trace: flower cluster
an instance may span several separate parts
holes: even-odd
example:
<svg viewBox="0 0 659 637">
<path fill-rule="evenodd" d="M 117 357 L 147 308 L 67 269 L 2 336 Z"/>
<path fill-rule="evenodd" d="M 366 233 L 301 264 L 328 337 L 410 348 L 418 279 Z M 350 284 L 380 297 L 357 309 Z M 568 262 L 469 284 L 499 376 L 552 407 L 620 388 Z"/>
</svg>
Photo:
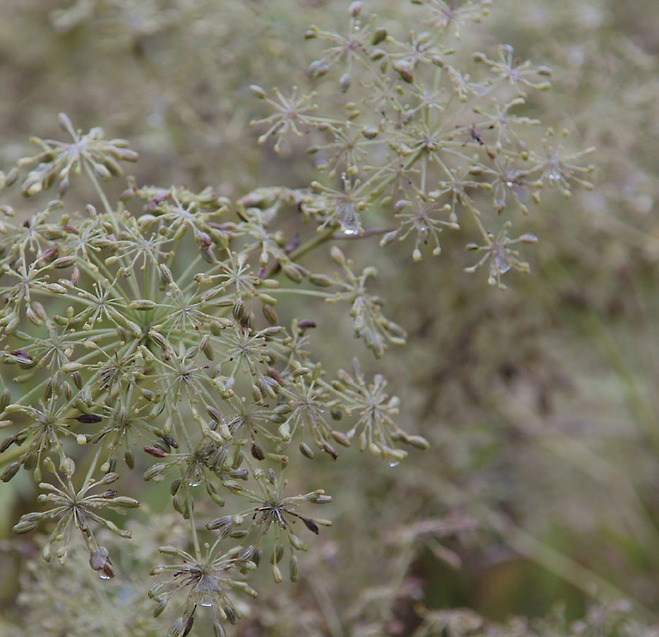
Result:
<svg viewBox="0 0 659 637">
<path fill-rule="evenodd" d="M 303 99 L 296 87 L 292 100 L 283 100 L 279 89 L 274 89 L 277 103 L 259 86 L 253 89 L 275 112 L 254 124 L 270 126 L 259 141 L 275 139 L 274 150 L 279 152 L 290 131 L 301 137 L 305 135 L 316 169 L 325 174 L 324 181 L 314 183 L 305 208 L 317 216 L 322 228 L 336 228 L 347 234 L 362 234 L 383 229 L 382 245 L 413 237 L 413 260 L 421 260 L 427 243 L 433 255 L 441 253 L 440 234 L 446 227 L 455 230 L 474 224 L 485 243 L 513 221 L 516 210 L 528 214 L 530 202 L 538 202 L 545 186 L 555 187 L 567 198 L 573 184 L 591 187 L 586 178 L 592 167 L 581 163 L 585 151 L 575 152 L 554 142 L 553 130 L 547 131 L 544 153 L 528 150 L 539 121 L 523 115 L 529 92 L 549 89 L 550 69 L 517 59 L 510 45 L 502 45 L 495 57 L 476 52 L 468 72 L 459 65 L 460 27 L 487 14 L 490 1 L 461 3 L 419 0 L 420 22 L 431 29 L 401 37 L 378 25 L 376 16 L 364 18 L 363 2 L 352 2 L 346 32 L 341 34 L 312 27 L 305 36 L 321 43 L 320 57 L 311 64 L 307 73 L 318 84 L 317 91 Z M 343 120 L 328 116 L 342 107 L 348 115 Z M 340 90 L 332 91 L 332 77 Z M 500 282 L 501 271 L 491 281 Z"/>
<path fill-rule="evenodd" d="M 3 464 L 2 480 L 9 483 L 22 469 L 33 474 L 43 493 L 38 499 L 48 509 L 24 515 L 14 529 L 19 534 L 41 527 L 48 532 L 42 555 L 65 564 L 78 530 L 88 551 L 90 566 L 104 579 L 116 573 L 108 550 L 95 537 L 104 528 L 129 538 L 105 512 L 137 508 L 140 502 L 113 489 L 96 490 L 139 471 L 148 482 L 168 482 L 172 509 L 191 525 L 188 546 L 160 549 L 180 562 L 153 568 L 159 582 L 150 589 L 160 615 L 173 597 L 182 597 L 170 635 L 189 635 L 199 607 L 212 607 L 216 635 L 241 615 L 231 598 L 235 590 L 255 594 L 244 578 L 260 564 L 262 550 L 271 550 L 270 563 L 274 579 L 281 582 L 280 560 L 288 550 L 290 579 L 297 579 L 298 553 L 307 546 L 293 529 L 298 522 L 314 534 L 330 521 L 311 518 L 303 506 L 331 501 L 321 488 L 300 496 L 284 494 L 286 467 L 295 459 L 286 454 L 296 444 L 301 458 L 314 459 L 314 448 L 336 461 L 339 455 L 333 443 L 349 447 L 355 431 L 341 432 L 326 416 L 341 410 L 347 427 L 355 409 L 362 409 L 354 427 L 364 430 L 370 444 L 359 447 L 390 459 L 405 455 L 393 442 L 416 444 L 394 424 L 396 398 L 381 397 L 382 377 L 369 390 L 362 375 L 351 386 L 332 381 L 312 355 L 311 335 L 318 322 L 299 316 L 289 326 L 282 324 L 274 307 L 293 294 L 344 305 L 355 323 L 355 333 L 380 357 L 388 342 L 403 343 L 404 331 L 383 315 L 380 301 L 364 288 L 373 268 L 358 275 L 338 247 L 331 250 L 339 271 L 315 274 L 299 262 L 307 252 L 333 239 L 334 229 L 300 242 L 283 230 L 299 213 L 295 201 L 311 215 L 312 197 L 291 191 L 254 191 L 235 204 L 208 189 L 196 194 L 184 188 L 139 187 L 131 180 L 116 206 L 111 206 L 98 180 L 107 176 L 99 167 L 136 158 L 121 141 L 106 142 L 99 128 L 83 136 L 63 115 L 60 120 L 74 142 L 39 141 L 39 155 L 19 161 L 19 167 L 38 165 L 41 181 L 31 169 L 23 181 L 23 193 L 32 198 L 55 183 L 63 197 L 71 174 L 79 172 L 90 179 L 100 199 L 81 213 L 68 211 L 65 202 L 55 201 L 22 222 L 5 206 L 1 239 L 0 278 L 0 359 L 4 369 L 0 428 L 8 433 L 0 444 Z M 234 512 L 217 519 L 213 508 L 235 506 Z M 199 515 L 209 516 L 200 526 Z"/>
</svg>

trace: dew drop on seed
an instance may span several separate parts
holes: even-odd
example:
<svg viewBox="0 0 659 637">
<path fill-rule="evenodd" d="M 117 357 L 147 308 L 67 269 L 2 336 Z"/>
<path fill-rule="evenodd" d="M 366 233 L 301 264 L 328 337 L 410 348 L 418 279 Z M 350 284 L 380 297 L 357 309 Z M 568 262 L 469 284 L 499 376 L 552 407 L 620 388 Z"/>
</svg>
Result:
<svg viewBox="0 0 659 637">
<path fill-rule="evenodd" d="M 347 203 L 340 208 L 339 213 L 340 226 L 343 233 L 352 236 L 358 235 L 362 232 L 362 228 L 359 215 L 351 203 Z"/>
<path fill-rule="evenodd" d="M 389 463 L 389 467 L 393 468 L 397 467 L 400 464 L 399 461 L 394 460 Z"/>
<path fill-rule="evenodd" d="M 349 235 L 353 236 L 359 234 L 359 224 L 352 222 L 354 223 L 346 223 L 342 224 L 342 229 L 343 233 Z"/>
</svg>

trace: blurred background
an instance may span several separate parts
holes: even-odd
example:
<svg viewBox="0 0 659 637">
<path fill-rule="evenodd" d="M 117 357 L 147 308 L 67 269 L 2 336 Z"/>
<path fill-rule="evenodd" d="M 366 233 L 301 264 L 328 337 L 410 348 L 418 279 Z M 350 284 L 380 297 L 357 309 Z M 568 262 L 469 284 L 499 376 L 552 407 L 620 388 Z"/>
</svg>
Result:
<svg viewBox="0 0 659 637">
<path fill-rule="evenodd" d="M 516 55 L 553 68 L 552 90 L 530 97 L 526 113 L 559 130 L 568 128 L 574 149 L 596 146 L 593 191 L 576 189 L 571 199 L 548 195 L 523 224 L 541 240 L 529 253 L 531 275 L 512 274 L 506 291 L 488 285 L 484 274 L 467 275 L 463 239 L 444 236 L 442 256 L 414 265 L 406 249 L 361 242 L 359 260 L 377 264 L 389 316 L 409 331 L 409 346 L 394 350 L 372 367 L 390 378 L 390 391 L 402 398 L 401 426 L 428 439 L 432 447 L 394 468 L 355 452 L 342 454 L 340 463 L 316 462 L 307 470 L 335 496 L 332 530 L 323 533 L 302 562 L 301 586 L 261 587 L 260 615 L 240 623 L 236 635 L 394 635 L 659 634 L 659 306 L 657 293 L 659 164 L 659 6 L 655 0 L 621 3 L 614 0 L 496 0 L 487 18 L 460 31 L 463 50 L 492 52 L 500 42 L 513 45 Z M 60 138 L 56 114 L 65 111 L 77 127 L 103 126 L 109 137 L 125 137 L 141 158 L 131 170 L 139 184 L 181 184 L 198 191 L 208 184 L 234 199 L 261 185 L 305 186 L 316 176 L 310 158 L 293 148 L 279 155 L 256 143 L 259 133 L 248 124 L 264 112 L 248 86 L 310 86 L 305 71 L 315 52 L 302 36 L 311 23 L 344 29 L 349 2 L 326 0 L 3 0 L 0 24 L 0 169 L 29 152 L 29 135 Z M 1 571 L 17 573 L 23 561 L 7 540 L 30 488 L 0 489 Z M 16 614 L 16 577 L 0 577 L 0 597 L 5 620 L 30 625 L 29 603 L 39 604 L 39 593 Z M 394 24 L 408 20 L 410 2 L 366 0 L 362 9 Z M 317 356 L 336 366 L 350 366 L 351 342 L 316 343 Z"/>
</svg>

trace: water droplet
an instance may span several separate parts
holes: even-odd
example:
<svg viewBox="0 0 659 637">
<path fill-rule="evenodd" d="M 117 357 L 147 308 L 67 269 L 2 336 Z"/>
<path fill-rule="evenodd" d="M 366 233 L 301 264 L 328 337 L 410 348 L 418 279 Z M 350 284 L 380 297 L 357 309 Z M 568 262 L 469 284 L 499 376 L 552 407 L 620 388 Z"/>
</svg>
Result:
<svg viewBox="0 0 659 637">
<path fill-rule="evenodd" d="M 354 236 L 362 233 L 363 230 L 361 224 L 358 213 L 357 213 L 353 204 L 349 203 L 341 207 L 339 211 L 339 217 L 341 228 L 344 234 Z"/>
<path fill-rule="evenodd" d="M 111 578 L 109 574 L 104 570 L 99 570 L 98 573 L 99 578 L 103 580 L 108 580 Z"/>
<path fill-rule="evenodd" d="M 400 464 L 399 461 L 394 460 L 389 463 L 389 467 L 393 468 L 397 467 Z"/>
</svg>

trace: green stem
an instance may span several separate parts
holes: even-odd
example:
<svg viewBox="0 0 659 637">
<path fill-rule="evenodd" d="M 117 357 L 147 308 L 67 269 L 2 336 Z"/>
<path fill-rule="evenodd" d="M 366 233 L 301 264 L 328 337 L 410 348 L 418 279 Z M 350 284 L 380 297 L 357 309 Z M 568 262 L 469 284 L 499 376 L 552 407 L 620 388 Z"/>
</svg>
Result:
<svg viewBox="0 0 659 637">
<path fill-rule="evenodd" d="M 96 468 L 99 459 L 102 452 L 105 450 L 103 445 L 97 445 L 97 449 L 84 480 L 82 489 L 87 485 L 90 481 Z"/>
<path fill-rule="evenodd" d="M 335 234 L 333 228 L 329 228 L 299 246 L 290 253 L 291 260 L 297 260 L 317 247 L 331 240 Z"/>
<path fill-rule="evenodd" d="M 182 476 L 183 484 L 188 502 L 189 520 L 192 532 L 192 539 L 196 558 L 200 561 L 202 560 L 201 550 L 194 517 L 194 503 L 191 491 L 191 487 L 186 483 L 184 475 Z"/>
<path fill-rule="evenodd" d="M 115 232 L 118 232 L 118 227 L 114 218 L 114 211 L 109 202 L 102 188 L 101 188 L 97 178 L 87 161 L 83 159 L 82 163 L 84 167 L 85 172 L 93 186 L 106 212 L 109 216 L 113 225 Z"/>
<path fill-rule="evenodd" d="M 327 299 L 333 296 L 332 294 L 318 290 L 312 290 L 296 288 L 276 288 L 268 290 L 268 293 L 273 295 L 290 293 L 291 294 L 303 296 L 310 296 L 319 298 L 323 298 Z"/>
</svg>

